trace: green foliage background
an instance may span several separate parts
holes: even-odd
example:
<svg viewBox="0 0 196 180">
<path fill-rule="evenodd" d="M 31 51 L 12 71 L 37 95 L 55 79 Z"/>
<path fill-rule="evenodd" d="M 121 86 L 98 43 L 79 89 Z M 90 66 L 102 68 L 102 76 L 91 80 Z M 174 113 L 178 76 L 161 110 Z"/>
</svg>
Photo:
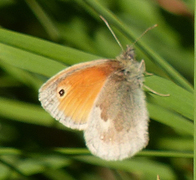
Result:
<svg viewBox="0 0 196 180">
<path fill-rule="evenodd" d="M 189 14 L 173 14 L 161 8 L 157 2 L 152 0 L 124 0 L 120 1 L 116 0 L 107 1 L 101 0 L 42 0 L 38 1 L 32 0 L 0 0 L 0 132 L 0 179 L 49 179 L 53 180 L 66 179 L 117 179 L 150 180 L 155 179 L 158 174 L 161 180 L 191 180 L 193 171 L 193 58 L 193 19 L 192 15 L 194 4 L 193 0 L 183 1 L 189 10 Z M 167 97 L 158 96 L 146 91 L 147 104 L 151 119 L 149 128 L 150 142 L 146 149 L 130 159 L 119 162 L 107 162 L 95 157 L 86 149 L 82 132 L 73 131 L 61 125 L 53 119 L 43 110 L 38 101 L 38 89 L 48 78 L 69 65 L 101 58 L 115 58 L 122 51 L 99 16 L 100 14 L 109 22 L 124 48 L 127 44 L 131 44 L 149 27 L 157 23 L 158 26 L 144 35 L 135 45 L 138 60 L 144 59 L 146 64 L 146 70 L 155 74 L 145 78 L 145 84 L 157 92 L 171 95 Z"/>
</svg>

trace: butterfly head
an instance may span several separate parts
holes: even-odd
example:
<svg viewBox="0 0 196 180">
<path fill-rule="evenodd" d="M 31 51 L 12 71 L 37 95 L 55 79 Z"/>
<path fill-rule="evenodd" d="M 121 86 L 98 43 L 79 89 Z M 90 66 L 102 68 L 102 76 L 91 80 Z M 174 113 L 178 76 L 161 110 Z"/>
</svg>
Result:
<svg viewBox="0 0 196 180">
<path fill-rule="evenodd" d="M 122 51 L 124 52 L 119 56 L 116 58 L 120 60 L 125 60 L 136 61 L 135 56 L 135 52 L 133 46 L 127 46 L 127 47 L 126 51 Z"/>
</svg>

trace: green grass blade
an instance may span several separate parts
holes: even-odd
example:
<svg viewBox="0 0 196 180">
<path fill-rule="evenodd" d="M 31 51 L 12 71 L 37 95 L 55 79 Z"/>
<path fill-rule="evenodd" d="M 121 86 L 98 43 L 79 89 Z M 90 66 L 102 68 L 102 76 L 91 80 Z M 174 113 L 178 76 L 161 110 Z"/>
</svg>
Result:
<svg viewBox="0 0 196 180">
<path fill-rule="evenodd" d="M 17 121 L 33 124 L 46 126 L 50 126 L 54 125 L 55 121 L 51 118 L 49 114 L 44 111 L 41 107 L 41 106 L 23 102 L 4 98 L 0 98 L 0 113 L 1 117 L 3 117 Z M 11 113 L 10 114 L 10 109 L 13 112 Z M 59 122 L 58 125 L 60 126 Z"/>
<path fill-rule="evenodd" d="M 131 160 L 127 160 L 119 162 L 113 162 L 115 161 L 109 162 L 107 162 L 102 160 L 95 157 L 89 156 L 78 156 L 73 158 L 76 159 L 76 160 L 91 164 L 99 166 L 108 167 L 115 169 L 122 170 L 126 172 L 137 172 L 138 170 L 142 172 L 141 177 L 145 177 L 147 176 L 154 177 L 158 174 L 164 179 L 171 180 L 175 179 L 175 175 L 172 169 L 162 163 L 159 163 L 154 161 L 142 159 L 137 158 L 137 160 L 133 158 Z M 141 165 L 142 163 L 142 167 Z"/>
<path fill-rule="evenodd" d="M 55 25 L 51 19 L 52 18 L 48 16 L 48 15 L 39 4 L 39 3 L 35 1 L 31 1 L 27 0 L 26 1 L 27 4 L 34 13 L 37 18 L 40 22 L 44 28 L 46 32 L 47 32 L 51 39 L 51 40 L 55 40 L 54 41 L 59 39 L 60 34 L 59 34 L 58 30 Z"/>
<path fill-rule="evenodd" d="M 71 48 L 60 45 L 44 40 L 19 33 L 18 33 L 3 29 L 0 29 L 0 43 L 14 47 L 24 51 L 33 53 L 34 54 L 42 56 L 50 59 L 55 60 L 66 63 L 67 65 L 71 65 L 76 63 L 97 59 L 101 58 L 100 57 Z M 37 61 L 40 61 L 40 64 L 42 61 L 46 62 L 43 60 L 39 60 L 39 56 Z M 0 49 L 0 52 L 4 53 L 3 52 L 4 49 Z"/>
<path fill-rule="evenodd" d="M 193 100 L 193 94 L 177 85 L 174 83 L 163 78 L 154 75 L 145 78 L 145 84 L 152 89 L 158 93 L 165 94 L 169 94 L 169 96 L 164 97 L 164 96 L 152 94 L 153 93 L 147 94 L 148 100 L 148 101 L 152 103 L 158 104 L 168 109 L 173 110 L 187 118 L 191 120 L 193 120 L 193 113 L 194 109 Z"/>
<path fill-rule="evenodd" d="M 49 76 L 50 76 L 63 69 L 63 67 L 62 63 L 59 63 L 52 60 L 48 58 L 23 50 L 13 47 L 0 43 L 0 59 L 6 63 L 19 68 L 24 69 L 28 71 L 44 75 Z M 44 72 L 43 70 L 44 68 Z"/>
</svg>

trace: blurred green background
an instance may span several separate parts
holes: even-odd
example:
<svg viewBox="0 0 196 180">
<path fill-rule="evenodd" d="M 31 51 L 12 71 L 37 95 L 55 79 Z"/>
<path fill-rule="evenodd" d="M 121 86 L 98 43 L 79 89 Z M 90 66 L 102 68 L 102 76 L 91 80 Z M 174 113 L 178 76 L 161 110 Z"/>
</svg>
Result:
<svg viewBox="0 0 196 180">
<path fill-rule="evenodd" d="M 193 23 L 194 1 L 160 0 L 112 0 L 108 1 L 100 0 L 38 0 L 0 0 L 0 7 L 0 131 L 0 179 L 49 179 L 54 180 L 71 179 L 114 179 L 153 180 L 160 176 L 160 180 L 193 180 L 193 71 L 193 37 L 194 27 Z M 138 60 L 145 59 L 147 72 L 152 72 L 154 76 L 146 77 L 145 83 L 151 88 L 161 93 L 169 93 L 171 97 L 162 97 L 146 92 L 149 113 L 151 119 L 149 128 L 150 142 L 146 149 L 129 159 L 119 162 L 107 162 L 95 157 L 86 149 L 82 131 L 74 131 L 63 126 L 52 118 L 43 110 L 38 101 L 38 89 L 47 79 L 59 71 L 70 65 L 80 62 L 88 61 L 100 58 L 114 58 L 120 54 L 121 50 L 104 23 L 99 17 L 100 14 L 108 21 L 125 49 L 127 44 L 132 44 L 145 30 L 153 25 L 158 24 L 154 29 L 149 31 L 134 45 Z"/>
</svg>

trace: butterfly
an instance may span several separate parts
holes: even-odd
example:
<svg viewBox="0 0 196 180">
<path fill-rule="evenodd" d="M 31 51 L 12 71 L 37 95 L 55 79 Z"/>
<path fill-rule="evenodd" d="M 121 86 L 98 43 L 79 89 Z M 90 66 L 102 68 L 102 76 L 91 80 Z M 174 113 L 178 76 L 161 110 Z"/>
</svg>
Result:
<svg viewBox="0 0 196 180">
<path fill-rule="evenodd" d="M 101 59 L 74 65 L 63 70 L 47 81 L 39 90 L 39 99 L 43 108 L 52 115 L 51 116 L 67 127 L 84 131 L 84 136 L 87 146 L 91 152 L 93 154 L 105 160 L 122 160 L 132 156 L 142 149 L 147 146 L 149 140 L 148 131 L 148 126 L 149 118 L 146 106 L 145 95 L 143 89 L 143 85 L 145 69 L 145 63 L 143 59 L 139 63 L 135 58 L 135 54 L 133 46 L 127 46 L 127 49 L 119 56 L 115 59 Z"/>
<path fill-rule="evenodd" d="M 144 79 L 143 74 L 145 70 L 145 64 L 143 60 L 139 62 L 135 60 L 134 50 L 132 47 L 128 47 L 124 53 L 115 59 L 102 59 L 74 65 L 62 71 L 47 81 L 39 90 L 39 99 L 44 109 L 50 113 L 52 117 L 58 120 L 64 125 L 73 129 L 83 130 L 87 146 L 94 155 L 106 160 L 120 160 L 132 156 L 146 146 L 148 142 L 148 113 L 147 111 L 144 92 L 142 88 Z"/>
</svg>

